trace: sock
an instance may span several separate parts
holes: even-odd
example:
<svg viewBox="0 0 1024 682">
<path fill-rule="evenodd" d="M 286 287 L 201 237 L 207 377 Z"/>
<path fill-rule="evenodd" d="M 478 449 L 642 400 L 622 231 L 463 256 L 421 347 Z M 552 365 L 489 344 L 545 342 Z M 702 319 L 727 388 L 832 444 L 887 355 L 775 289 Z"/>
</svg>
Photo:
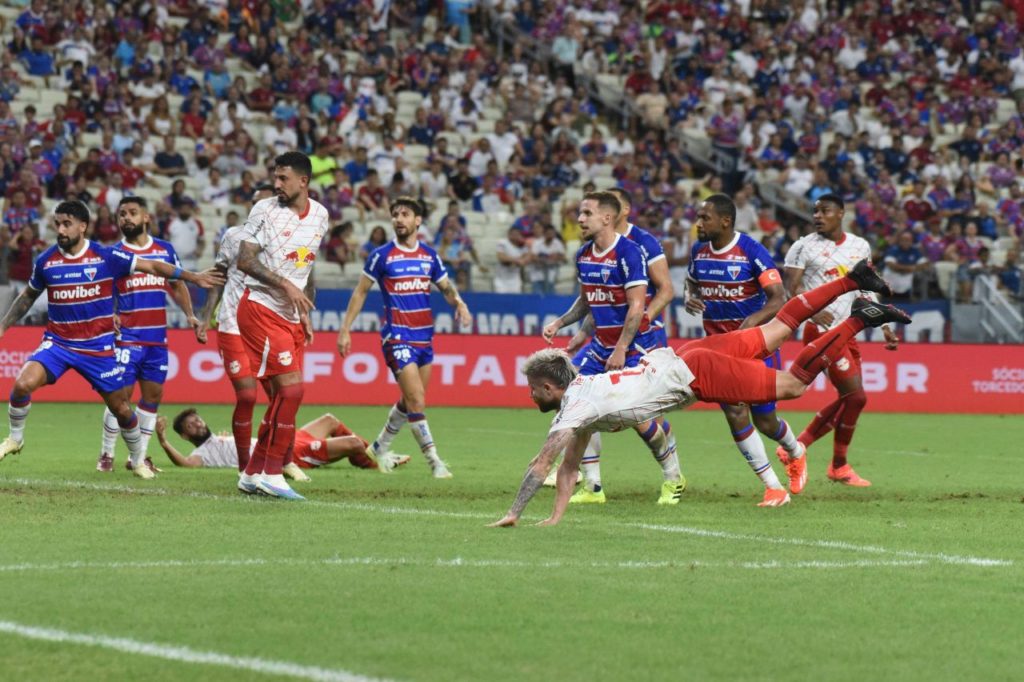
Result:
<svg viewBox="0 0 1024 682">
<path fill-rule="evenodd" d="M 847 450 L 852 440 L 859 416 L 866 405 L 867 397 L 862 388 L 841 397 L 842 408 L 836 415 L 832 468 L 838 468 L 847 464 Z"/>
<path fill-rule="evenodd" d="M 101 446 L 101 454 L 107 454 L 112 456 L 115 454 L 116 442 L 120 432 L 120 427 L 116 417 L 110 412 L 109 408 L 105 408 L 103 415 L 103 430 Z"/>
<path fill-rule="evenodd" d="M 781 445 L 791 457 L 799 450 L 797 440 L 788 424 L 784 419 L 779 418 L 779 428 L 775 434 L 770 437 Z"/>
<path fill-rule="evenodd" d="M 428 461 L 432 465 L 440 461 L 428 423 L 424 413 L 413 413 L 411 412 L 406 415 L 402 413 L 402 417 L 407 417 L 410 429 L 422 452 Z M 391 423 L 391 416 L 389 413 L 389 427 Z M 396 409 L 392 407 L 392 412 Z"/>
<path fill-rule="evenodd" d="M 245 471 L 250 456 L 252 433 L 252 419 L 257 396 L 256 387 L 237 388 L 235 394 L 236 402 L 232 417 L 232 432 L 235 444 L 239 471 Z"/>
<path fill-rule="evenodd" d="M 271 404 L 272 410 L 264 440 L 267 442 L 263 473 L 270 476 L 280 475 L 287 460 L 288 453 L 294 444 L 296 416 L 304 393 L 303 384 L 290 384 L 279 388 Z"/>
<path fill-rule="evenodd" d="M 268 436 L 270 429 L 270 419 L 274 406 L 274 398 L 272 398 L 262 420 L 257 435 L 257 442 L 251 453 L 249 460 L 244 470 L 247 475 L 258 475 L 263 473 L 266 459 L 268 442 Z"/>
<path fill-rule="evenodd" d="M 598 492 L 602 489 L 600 471 L 600 456 L 602 447 L 600 433 L 595 432 L 591 437 L 587 445 L 581 462 L 581 466 L 585 479 L 585 487 L 593 492 Z"/>
<path fill-rule="evenodd" d="M 386 452 L 390 450 L 390 446 L 394 438 L 405 424 L 410 420 L 411 415 L 407 414 L 404 403 L 400 400 L 391 407 L 385 426 L 379 434 L 374 444 L 375 450 L 379 452 Z"/>
<path fill-rule="evenodd" d="M 835 418 L 842 406 L 842 399 L 838 398 L 831 403 L 817 412 L 813 420 L 801 433 L 798 437 L 799 441 L 808 447 L 812 444 L 826 435 L 833 429 Z"/>
<path fill-rule="evenodd" d="M 148 450 L 148 444 L 152 436 L 157 418 L 158 404 L 148 402 L 141 400 L 137 403 L 136 412 L 139 421 L 141 436 L 141 446 L 144 458 Z"/>
<path fill-rule="evenodd" d="M 640 435 L 648 447 L 657 463 L 661 466 L 665 480 L 678 480 L 681 476 L 675 442 L 665 431 L 661 423 L 652 419 L 649 427 Z"/>
<path fill-rule="evenodd" d="M 17 442 L 23 442 L 25 424 L 31 405 L 31 395 L 21 398 L 16 398 L 12 390 L 9 399 L 9 415 L 10 437 Z"/>
<path fill-rule="evenodd" d="M 738 432 L 732 432 L 737 447 L 756 475 L 760 478 L 767 488 L 781 489 L 782 486 L 772 468 L 767 456 L 763 442 L 753 425 L 749 424 Z"/>
<path fill-rule="evenodd" d="M 791 373 L 804 384 L 810 385 L 816 376 L 839 358 L 848 342 L 865 327 L 864 321 L 854 318 L 849 318 L 838 325 L 804 347 L 798 355 L 790 369 Z"/>
<path fill-rule="evenodd" d="M 845 277 L 822 285 L 790 299 L 785 303 L 776 315 L 776 319 L 782 322 L 791 329 L 795 330 L 804 322 L 819 312 L 836 298 L 845 293 L 858 290 L 857 286 L 849 277 Z"/>
<path fill-rule="evenodd" d="M 124 420 L 117 420 L 121 429 L 121 434 L 127 446 L 133 468 L 144 466 L 145 452 L 142 448 L 142 435 L 138 417 L 133 410 L 130 417 Z"/>
</svg>

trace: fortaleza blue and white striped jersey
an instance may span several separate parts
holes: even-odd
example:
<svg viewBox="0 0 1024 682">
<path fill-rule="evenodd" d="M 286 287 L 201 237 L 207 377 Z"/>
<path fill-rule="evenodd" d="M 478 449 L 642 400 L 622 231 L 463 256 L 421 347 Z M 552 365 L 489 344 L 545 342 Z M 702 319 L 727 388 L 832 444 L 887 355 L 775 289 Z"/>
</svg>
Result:
<svg viewBox="0 0 1024 682">
<path fill-rule="evenodd" d="M 421 346 L 430 346 L 434 330 L 430 299 L 431 284 L 447 279 L 447 273 L 437 251 L 419 241 L 414 249 L 405 249 L 394 240 L 378 248 L 370 254 L 364 267 L 363 275 L 377 282 L 382 294 L 385 319 L 381 329 L 382 340 L 386 342 L 398 342 Z"/>
<path fill-rule="evenodd" d="M 606 250 L 600 253 L 593 241 L 586 242 L 578 251 L 576 257 L 577 274 L 581 287 L 581 292 L 588 304 L 595 323 L 595 339 L 602 347 L 613 348 L 618 341 L 628 312 L 626 289 L 638 286 L 646 287 L 648 283 L 645 260 L 639 246 L 616 233 L 615 242 Z M 645 317 L 636 334 L 641 334 L 650 328 Z"/>
<path fill-rule="evenodd" d="M 745 318 L 763 308 L 766 302 L 764 288 L 772 284 L 782 284 L 782 278 L 771 257 L 764 247 L 745 233 L 737 233 L 732 241 L 723 249 L 716 251 L 709 242 L 697 242 L 692 248 L 689 269 L 689 278 L 697 283 L 701 298 L 705 304 L 703 319 L 704 331 L 710 335 L 736 330 Z"/>
<path fill-rule="evenodd" d="M 166 293 L 169 285 L 163 277 L 147 273 L 137 273 L 115 280 L 115 302 L 120 324 L 120 334 L 116 341 L 120 344 L 149 345 L 167 345 Z M 180 268 L 180 263 L 172 245 L 166 241 L 151 238 L 146 246 L 134 246 L 122 240 L 114 249 L 148 260 L 159 260 Z"/>
<path fill-rule="evenodd" d="M 84 240 L 76 254 L 65 254 L 55 244 L 37 257 L 29 283 L 34 290 L 47 292 L 49 321 L 43 338 L 66 348 L 84 353 L 98 355 L 112 355 L 114 347 L 113 300 L 114 280 L 132 274 L 135 268 L 136 256 Z"/>
<path fill-rule="evenodd" d="M 630 223 L 625 237 L 639 246 L 645 261 L 645 266 L 649 272 L 651 262 L 652 263 L 665 259 L 664 251 L 660 241 L 648 231 Z M 653 284 L 649 282 L 645 302 L 645 308 L 649 307 L 652 299 L 656 293 L 656 289 Z M 660 313 L 655 319 L 650 321 L 652 327 L 659 328 L 664 327 L 664 313 Z"/>
</svg>

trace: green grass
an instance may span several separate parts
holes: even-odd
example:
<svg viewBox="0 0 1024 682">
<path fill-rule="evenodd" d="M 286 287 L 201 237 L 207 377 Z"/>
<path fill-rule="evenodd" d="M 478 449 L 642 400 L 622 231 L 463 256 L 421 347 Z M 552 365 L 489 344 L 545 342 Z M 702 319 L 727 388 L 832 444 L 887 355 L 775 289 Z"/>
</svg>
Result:
<svg viewBox="0 0 1024 682">
<path fill-rule="evenodd" d="M 32 409 L 23 453 L 0 462 L 0 621 L 293 663 L 397 680 L 856 680 L 1019 679 L 1024 573 L 1019 418 L 864 414 L 850 459 L 874 487 L 850 490 L 825 481 L 830 443 L 812 448 L 808 491 L 786 508 L 758 509 L 762 488 L 731 443 L 723 417 L 713 410 L 672 415 L 690 488 L 677 508 L 654 505 L 661 474 L 633 434 L 606 435 L 603 465 L 608 505 L 571 509 L 557 528 L 487 529 L 510 505 L 527 463 L 543 441 L 549 417 L 532 411 L 431 408 L 431 428 L 456 478 L 434 482 L 420 456 L 390 477 L 337 464 L 300 488 L 312 502 L 295 504 L 238 496 L 230 470 L 172 470 L 150 483 L 135 480 L 123 469 L 123 444 L 112 476 L 93 471 L 100 433 L 99 407 L 37 403 Z M 271 679 L 251 671 L 165 660 L 94 647 L 0 634 L 0 668 L 7 679 L 109 679 L 184 680 Z M 338 415 L 365 438 L 375 436 L 386 413 L 384 408 L 347 408 Z M 530 523 L 547 516 L 553 493 L 545 488 L 526 511 Z M 202 408 L 213 429 L 229 424 L 229 407 Z M 403 431 L 395 450 L 414 452 L 412 438 Z M 1007 565 L 964 563 L 963 557 L 1003 560 Z M 325 408 L 305 406 L 299 422 L 318 416 Z M 810 415 L 785 414 L 797 429 Z M 149 448 L 157 461 L 165 461 L 155 441 Z"/>
</svg>

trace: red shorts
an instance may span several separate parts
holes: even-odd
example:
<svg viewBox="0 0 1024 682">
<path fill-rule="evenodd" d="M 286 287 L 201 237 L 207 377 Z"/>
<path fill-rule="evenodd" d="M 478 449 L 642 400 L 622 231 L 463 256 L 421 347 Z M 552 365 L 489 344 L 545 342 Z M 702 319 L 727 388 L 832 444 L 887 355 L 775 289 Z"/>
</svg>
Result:
<svg viewBox="0 0 1024 682">
<path fill-rule="evenodd" d="M 776 370 L 766 367 L 762 360 L 769 354 L 765 345 L 763 333 L 757 327 L 709 336 L 687 343 L 677 348 L 676 352 L 686 363 L 695 377 L 690 387 L 701 401 L 731 404 L 744 403 L 766 403 L 776 400 Z"/>
<path fill-rule="evenodd" d="M 831 383 L 836 384 L 861 376 L 861 356 L 856 338 L 851 338 L 844 348 L 841 356 L 827 368 L 827 372 Z M 804 326 L 802 339 L 805 345 L 815 340 L 824 334 L 815 324 L 809 322 Z"/>
<path fill-rule="evenodd" d="M 247 352 L 251 364 L 255 369 L 252 375 L 259 379 L 294 372 L 301 372 L 305 337 L 301 324 L 288 321 L 264 306 L 250 301 L 248 289 L 240 301 L 237 315 L 241 339 Z"/>
<path fill-rule="evenodd" d="M 295 433 L 293 456 L 295 463 L 301 468 L 314 468 L 329 464 L 326 439 L 318 439 L 302 429 L 298 429 Z"/>
<path fill-rule="evenodd" d="M 252 371 L 248 356 L 240 335 L 217 331 L 216 335 L 218 348 L 226 371 L 230 379 L 234 379 L 252 376 Z"/>
</svg>

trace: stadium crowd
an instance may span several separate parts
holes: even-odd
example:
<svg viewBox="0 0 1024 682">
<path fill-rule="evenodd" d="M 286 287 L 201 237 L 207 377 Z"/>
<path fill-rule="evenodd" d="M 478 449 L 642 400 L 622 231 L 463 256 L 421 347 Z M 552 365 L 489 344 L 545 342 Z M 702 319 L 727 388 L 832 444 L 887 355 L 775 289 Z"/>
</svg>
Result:
<svg viewBox="0 0 1024 682">
<path fill-rule="evenodd" d="M 1020 240 L 1024 232 L 1024 2 L 807 2 L 801 5 L 771 0 L 740 2 L 476 2 L 265 0 L 32 3 L 5 11 L 0 72 L 0 185 L 3 195 L 2 275 L 17 285 L 28 281 L 33 256 L 51 240 L 45 224 L 48 206 L 67 197 L 85 200 L 95 217 L 90 235 L 105 244 L 120 238 L 111 213 L 123 196 L 135 193 L 152 200 L 157 234 L 168 239 L 189 269 L 209 263 L 223 230 L 243 217 L 274 156 L 294 148 L 312 157 L 314 194 L 328 209 L 332 228 L 323 255 L 340 266 L 327 283 L 351 284 L 366 252 L 389 238 L 388 201 L 400 195 L 419 195 L 432 209 L 422 237 L 435 245 L 460 288 L 547 292 L 573 285 L 568 259 L 579 239 L 574 207 L 585 189 L 618 185 L 633 195 L 633 220 L 676 244 L 685 244 L 700 200 L 723 189 L 738 198 L 737 228 L 759 238 L 780 263 L 808 222 L 763 200 L 760 188 L 770 182 L 807 201 L 835 191 L 852 207 L 850 230 L 866 238 L 901 296 L 918 298 L 945 294 L 969 301 L 975 279 L 986 276 L 1012 296 L 1021 296 Z M 625 117 L 586 85 L 598 81 L 624 90 L 637 116 Z M 704 138 L 731 163 L 718 173 L 685 145 L 686 138 Z M 498 23 L 518 36 L 519 40 L 495 41 Z"/>
</svg>

